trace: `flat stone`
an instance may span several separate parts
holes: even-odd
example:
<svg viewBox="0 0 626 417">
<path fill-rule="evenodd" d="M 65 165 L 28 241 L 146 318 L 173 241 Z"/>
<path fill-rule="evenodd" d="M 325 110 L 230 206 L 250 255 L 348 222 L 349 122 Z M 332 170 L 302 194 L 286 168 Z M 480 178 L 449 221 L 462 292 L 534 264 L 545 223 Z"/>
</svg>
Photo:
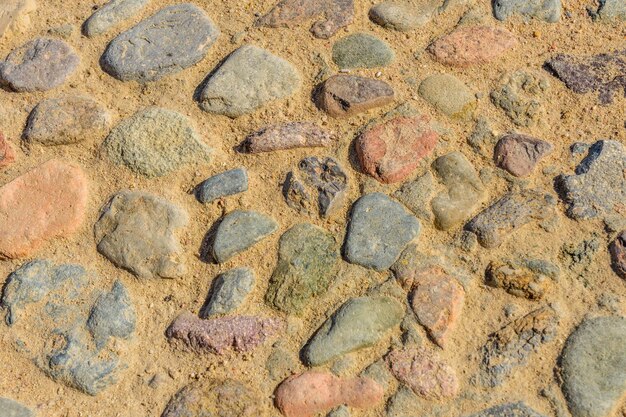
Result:
<svg viewBox="0 0 626 417">
<path fill-rule="evenodd" d="M 333 117 L 349 117 L 375 108 L 384 106 L 393 102 L 394 98 L 394 90 L 389 84 L 383 81 L 359 76 L 343 74 L 338 74 L 327 79 L 315 92 L 315 99 L 318 107 Z"/>
<path fill-rule="evenodd" d="M 528 19 L 532 18 L 552 23 L 556 23 L 560 20 L 562 9 L 561 0 L 495 0 L 493 3 L 493 9 L 495 17 L 499 20 L 503 21 L 515 16 L 519 16 Z"/>
<path fill-rule="evenodd" d="M 80 60 L 78 56 L 72 48 L 62 40 L 47 38 L 37 38 L 13 50 L 4 61 L 0 61 L 0 84 L 6 85 L 16 92 L 30 92 L 50 90 L 63 84 L 66 80 L 78 67 Z"/>
<path fill-rule="evenodd" d="M 550 84 L 547 78 L 541 74 L 533 72 L 520 70 L 504 76 L 499 82 L 499 86 L 492 91 L 490 95 L 492 101 L 495 105 L 503 110 L 515 125 L 523 127 L 534 127 L 546 120 L 546 111 L 543 102 L 543 97 L 549 90 Z"/>
<path fill-rule="evenodd" d="M 145 192 L 123 190 L 114 195 L 103 208 L 100 217 L 94 227 L 94 232 L 98 251 L 117 266 L 126 269 L 140 278 L 174 278 L 183 276 L 187 271 L 182 255 L 182 250 L 176 231 L 188 224 L 188 215 L 184 210 L 162 198 Z"/>
<path fill-rule="evenodd" d="M 83 25 L 83 33 L 89 37 L 94 37 L 106 33 L 122 23 L 137 15 L 149 2 L 149 0 L 111 0 L 98 9 L 87 19 Z"/>
<path fill-rule="evenodd" d="M 251 247 L 279 229 L 278 224 L 275 220 L 264 214 L 253 211 L 236 210 L 226 215 L 221 221 L 217 229 L 213 246 L 213 255 L 215 260 L 219 263 L 223 263 L 237 254 Z"/>
<path fill-rule="evenodd" d="M 333 46 L 332 53 L 333 61 L 338 65 L 340 69 L 372 68 L 389 66 L 395 57 L 395 53 L 387 43 L 374 36 L 364 33 L 356 33 L 347 36 L 337 41 Z"/>
<path fill-rule="evenodd" d="M 622 231 L 611 243 L 609 247 L 609 252 L 611 256 L 612 266 L 614 271 L 622 278 L 626 279 L 626 231 Z"/>
<path fill-rule="evenodd" d="M 545 417 L 524 404 L 523 402 L 518 402 L 516 403 L 508 403 L 492 407 L 467 417 Z"/>
<path fill-rule="evenodd" d="M 384 183 L 390 183 L 399 182 L 405 179 L 418 167 L 420 160 L 431 154 L 437 144 L 438 134 L 429 126 L 429 120 L 428 116 L 407 117 L 401 116 L 375 126 L 361 133 L 356 140 L 355 149 L 361 166 L 364 172 Z"/>
<path fill-rule="evenodd" d="M 436 74 L 428 77 L 419 85 L 419 93 L 422 98 L 437 109 L 448 116 L 453 118 L 464 119 L 471 117 L 477 105 L 477 100 L 471 90 L 459 79 L 449 74 Z"/>
<path fill-rule="evenodd" d="M 290 63 L 282 58 L 256 46 L 250 45 L 245 45 L 232 52 L 217 69 L 213 71 L 200 93 L 200 105 L 205 111 L 228 116 L 234 118 L 250 113 L 271 102 L 291 96 L 301 87 L 301 77 L 297 69 Z"/>
<path fill-rule="evenodd" d="M 331 132 L 327 131 L 312 123 L 308 122 L 290 122 L 285 124 L 273 125 L 264 128 L 247 136 L 240 146 L 240 151 L 251 154 L 281 150 L 286 150 L 298 148 L 321 147 L 329 147 L 335 140 L 335 135 Z"/>
<path fill-rule="evenodd" d="M 18 177 L 0 188 L 0 247 L 0 258 L 20 258 L 27 257 L 35 252 L 46 242 L 57 237 L 68 237 L 78 230 L 83 221 L 88 202 L 88 181 L 81 168 L 58 160 L 50 160 L 45 163 Z"/>
<path fill-rule="evenodd" d="M 421 9 L 407 1 L 387 0 L 372 7 L 369 12 L 369 17 L 371 21 L 387 29 L 404 32 L 413 30 L 424 26 L 431 21 L 437 10 L 437 2 L 431 2 Z"/>
<path fill-rule="evenodd" d="M 217 174 L 207 179 L 197 186 L 195 192 L 198 201 L 202 203 L 209 203 L 217 199 L 233 195 L 244 192 L 248 190 L 248 175 L 245 168 L 241 167 Z"/>
<path fill-rule="evenodd" d="M 289 173 L 283 187 L 283 191 L 287 204 L 292 208 L 304 214 L 326 218 L 331 216 L 340 211 L 346 202 L 346 194 L 348 186 L 348 179 L 346 173 L 336 160 L 329 158 L 308 157 L 300 161 L 298 168 Z"/>
<path fill-rule="evenodd" d="M 486 64 L 496 60 L 518 44 L 516 37 L 506 29 L 494 27 L 482 26 L 461 26 L 451 33 L 440 38 L 433 42 L 427 49 L 434 57 L 440 63 L 456 67 L 467 67 Z"/>
<path fill-rule="evenodd" d="M 12 164 L 15 160 L 15 153 L 10 143 L 5 138 L 2 132 L 0 130 L 0 170 Z"/>
<path fill-rule="evenodd" d="M 508 293 L 516 296 L 534 300 L 542 299 L 551 286 L 551 277 L 518 261 L 508 260 L 502 261 L 492 261 L 488 266 L 486 272 L 486 283 L 492 287 L 504 289 Z"/>
<path fill-rule="evenodd" d="M 302 358 L 309 366 L 318 366 L 351 352 L 374 345 L 394 327 L 399 325 L 404 315 L 404 309 L 400 303 L 394 299 L 382 296 L 352 298 L 347 301 L 321 326 L 303 349 Z"/>
<path fill-rule="evenodd" d="M 36 0 L 5 0 L 0 5 L 0 40 L 3 36 L 17 32 L 23 32 L 30 27 L 30 16 L 37 8 Z"/>
<path fill-rule="evenodd" d="M 413 181 L 405 183 L 399 190 L 395 192 L 393 196 L 400 202 L 413 212 L 417 218 L 426 221 L 433 221 L 433 215 L 429 206 L 434 192 L 435 182 L 432 172 L 428 171 Z"/>
<path fill-rule="evenodd" d="M 416 239 L 420 231 L 420 223 L 415 217 L 409 214 L 403 206 L 382 193 L 372 193 L 361 197 L 353 206 L 345 242 L 344 251 L 345 257 L 349 262 L 380 271 L 387 269 L 396 261 L 407 244 Z"/>
<path fill-rule="evenodd" d="M 516 177 L 524 177 L 530 175 L 539 161 L 553 151 L 553 145 L 542 140 L 526 135 L 513 133 L 506 135 L 499 139 L 494 151 L 494 161 L 497 166 L 505 170 Z"/>
<path fill-rule="evenodd" d="M 603 21 L 626 21 L 626 4 L 621 0 L 600 0 L 600 5 L 596 17 Z"/>
<path fill-rule="evenodd" d="M 177 112 L 157 107 L 147 107 L 119 123 L 111 132 L 102 145 L 111 160 L 118 165 L 124 165 L 134 172 L 150 178 L 166 175 L 192 163 L 209 162 L 212 151 L 200 138 L 188 118 Z"/>
<path fill-rule="evenodd" d="M 7 398 L 0 398 L 0 410 L 2 410 L 2 417 L 35 417 L 35 415 L 30 409 L 23 405 L 17 402 Z M 1 30 L 0 33 L 1 36 Z"/>
<path fill-rule="evenodd" d="M 166 337 L 171 341 L 179 340 L 192 350 L 199 352 L 206 352 L 218 355 L 223 355 L 232 351 L 239 353 L 250 352 L 254 350 L 268 339 L 285 331 L 285 324 L 281 319 L 273 318 L 262 318 L 255 316 L 230 316 L 203 320 L 188 312 L 183 312 L 172 322 L 166 331 Z"/>
<path fill-rule="evenodd" d="M 184 3 L 166 7 L 119 35 L 110 42 L 100 60 L 103 69 L 114 77 L 122 81 L 128 81 L 132 80 L 144 83 L 157 80 L 167 75 L 174 74 L 194 65 L 204 58 L 220 33 L 218 28 L 202 9 L 190 3 Z"/>
<path fill-rule="evenodd" d="M 205 307 L 200 313 L 200 318 L 208 318 L 215 315 L 231 313 L 244 303 L 249 294 L 253 289 L 255 282 L 254 272 L 249 268 L 244 267 L 242 268 L 236 268 L 219 275 L 214 281 L 212 285 L 211 295 Z"/>
<path fill-rule="evenodd" d="M 111 116 L 101 104 L 89 96 L 67 95 L 57 98 L 43 100 L 30 113 L 23 135 L 24 140 L 29 143 L 35 143 L 47 146 L 71 144 L 83 141 L 86 136 L 103 134 L 111 125 Z"/>
<path fill-rule="evenodd" d="M 623 347 L 626 343 L 626 320 L 622 317 L 611 316 L 585 319 L 568 338 L 561 354 L 561 365 L 562 389 L 573 417 L 608 417 L 616 414 L 626 390 L 626 351 Z"/>
<path fill-rule="evenodd" d="M 326 293 L 333 279 L 333 272 L 340 259 L 337 245 L 333 236 L 325 230 L 311 224 L 303 223 L 293 227 L 282 235 L 279 244 L 278 263 L 271 278 L 265 299 L 268 304 L 285 313 L 298 315 L 316 298 Z"/>
<path fill-rule="evenodd" d="M 136 326 L 136 314 L 129 293 L 120 281 L 116 281 L 110 291 L 100 295 L 96 300 L 92 308 L 87 322 L 87 326 L 94 339 L 94 341 L 98 349 L 103 348 L 110 338 L 127 339 L 133 334 Z"/>
</svg>

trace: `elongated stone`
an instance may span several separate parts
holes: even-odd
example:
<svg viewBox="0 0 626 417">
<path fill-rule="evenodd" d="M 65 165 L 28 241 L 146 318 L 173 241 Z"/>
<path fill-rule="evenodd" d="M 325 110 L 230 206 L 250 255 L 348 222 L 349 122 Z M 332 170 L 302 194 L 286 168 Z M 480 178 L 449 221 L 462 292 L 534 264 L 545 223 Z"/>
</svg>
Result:
<svg viewBox="0 0 626 417">
<path fill-rule="evenodd" d="M 333 117 L 349 117 L 369 110 L 375 108 L 384 106 L 393 102 L 394 98 L 394 91 L 392 87 L 384 81 L 352 75 L 339 74 L 329 78 L 317 89 L 315 96 L 317 104 L 320 108 Z"/>
<path fill-rule="evenodd" d="M 137 14 L 148 4 L 149 0 L 111 0 L 100 8 L 86 20 L 83 26 L 83 33 L 89 37 L 94 37 L 105 33 L 112 29 L 121 23 L 131 18 Z"/>
<path fill-rule="evenodd" d="M 274 232 L 278 229 L 278 225 L 276 221 L 267 215 L 253 211 L 236 210 L 230 213 L 223 218 L 217 229 L 213 246 L 213 256 L 218 263 L 223 263 L 237 254 L 249 248 Z"/>
<path fill-rule="evenodd" d="M 240 146 L 240 151 L 251 154 L 281 150 L 286 150 L 298 148 L 321 147 L 329 147 L 336 139 L 334 134 L 321 128 L 315 124 L 308 122 L 290 122 L 285 124 L 274 125 L 268 126 L 247 136 Z"/>
<path fill-rule="evenodd" d="M 219 198 L 236 194 L 247 191 L 248 187 L 248 176 L 245 168 L 236 168 L 213 176 L 199 184 L 195 191 L 197 199 L 202 203 L 209 203 Z"/>
</svg>

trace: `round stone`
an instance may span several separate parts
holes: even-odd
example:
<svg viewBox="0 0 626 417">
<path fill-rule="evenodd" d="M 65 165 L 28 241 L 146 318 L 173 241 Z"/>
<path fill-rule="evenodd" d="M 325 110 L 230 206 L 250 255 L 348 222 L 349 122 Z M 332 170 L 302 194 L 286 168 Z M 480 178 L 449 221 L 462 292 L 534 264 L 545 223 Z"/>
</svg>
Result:
<svg viewBox="0 0 626 417">
<path fill-rule="evenodd" d="M 390 64 L 395 58 L 395 53 L 387 43 L 374 36 L 364 33 L 356 33 L 345 37 L 337 41 L 333 46 L 332 54 L 334 62 L 342 69 L 369 68 L 384 67 Z"/>
</svg>

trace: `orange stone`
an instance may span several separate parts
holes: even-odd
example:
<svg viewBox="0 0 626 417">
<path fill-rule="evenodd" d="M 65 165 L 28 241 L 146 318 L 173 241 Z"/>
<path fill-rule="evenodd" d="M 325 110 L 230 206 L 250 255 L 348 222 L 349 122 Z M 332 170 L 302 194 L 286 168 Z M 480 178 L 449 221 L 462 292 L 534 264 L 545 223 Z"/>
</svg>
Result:
<svg viewBox="0 0 626 417">
<path fill-rule="evenodd" d="M 9 142 L 5 138 L 1 131 L 0 133 L 0 168 L 6 167 L 13 163 L 15 159 L 15 155 L 13 150 Z"/>
</svg>

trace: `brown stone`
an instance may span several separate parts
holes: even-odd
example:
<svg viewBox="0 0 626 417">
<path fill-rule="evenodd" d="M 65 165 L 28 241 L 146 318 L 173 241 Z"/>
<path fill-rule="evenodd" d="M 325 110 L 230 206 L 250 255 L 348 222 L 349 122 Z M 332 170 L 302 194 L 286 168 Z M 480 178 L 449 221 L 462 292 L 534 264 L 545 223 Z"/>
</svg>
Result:
<svg viewBox="0 0 626 417">
<path fill-rule="evenodd" d="M 2 132 L 0 132 L 0 169 L 4 168 L 10 165 L 14 162 L 15 158 L 15 154 L 10 143 L 6 140 Z"/>
<path fill-rule="evenodd" d="M 494 152 L 494 161 L 497 166 L 507 171 L 511 174 L 517 177 L 523 177 L 529 175 L 540 160 L 552 151 L 553 147 L 550 143 L 526 135 L 518 134 L 508 134 L 501 138 L 496 145 Z"/>
<path fill-rule="evenodd" d="M 609 251 L 611 255 L 613 270 L 622 278 L 626 279 L 626 230 L 620 233 L 611 243 L 609 247 Z"/>
<path fill-rule="evenodd" d="M 394 98 L 394 92 L 392 87 L 384 81 L 357 76 L 340 74 L 329 78 L 321 85 L 315 95 L 316 102 L 320 108 L 333 117 L 348 117 L 378 107 L 384 106 L 393 102 Z"/>
<path fill-rule="evenodd" d="M 287 150 L 297 148 L 322 147 L 328 147 L 334 142 L 334 134 L 323 129 L 312 123 L 306 122 L 290 122 L 290 123 L 268 126 L 247 136 L 240 146 L 240 152 L 253 154 L 255 153 L 270 152 L 280 150 Z"/>
<path fill-rule="evenodd" d="M 489 265 L 486 271 L 486 283 L 492 287 L 501 288 L 510 294 L 520 297 L 531 299 L 541 299 L 549 288 L 550 282 L 549 278 L 535 272 L 530 269 L 514 263 L 510 261 L 492 261 Z"/>
</svg>

